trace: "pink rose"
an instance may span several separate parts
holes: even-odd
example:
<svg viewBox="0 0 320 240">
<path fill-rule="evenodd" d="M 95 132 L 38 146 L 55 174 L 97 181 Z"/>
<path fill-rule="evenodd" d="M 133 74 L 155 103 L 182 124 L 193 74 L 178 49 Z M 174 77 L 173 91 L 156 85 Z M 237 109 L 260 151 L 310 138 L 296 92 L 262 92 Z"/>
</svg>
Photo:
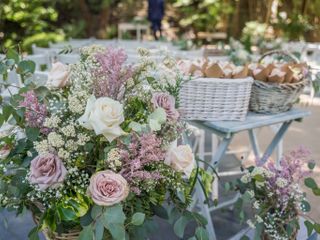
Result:
<svg viewBox="0 0 320 240">
<path fill-rule="evenodd" d="M 179 116 L 179 114 L 177 110 L 175 108 L 175 101 L 174 97 L 166 93 L 161 93 L 154 93 L 152 97 L 151 101 L 155 109 L 160 107 L 164 109 L 167 115 L 167 118 L 170 120 L 177 120 Z"/>
<path fill-rule="evenodd" d="M 49 154 L 40 155 L 33 159 L 31 162 L 30 174 L 29 179 L 30 183 L 39 185 L 40 190 L 44 190 L 48 188 L 49 187 L 55 187 L 62 183 L 63 183 L 64 180 L 67 173 L 67 171 L 62 162 L 60 158 L 53 154 L 47 153 Z"/>
<path fill-rule="evenodd" d="M 129 193 L 129 189 L 127 181 L 119 174 L 117 174 L 109 170 L 98 172 L 92 176 L 90 180 L 90 184 L 88 188 L 87 193 L 97 205 L 106 206 L 110 206 L 118 203 L 122 201 L 127 197 Z"/>
</svg>

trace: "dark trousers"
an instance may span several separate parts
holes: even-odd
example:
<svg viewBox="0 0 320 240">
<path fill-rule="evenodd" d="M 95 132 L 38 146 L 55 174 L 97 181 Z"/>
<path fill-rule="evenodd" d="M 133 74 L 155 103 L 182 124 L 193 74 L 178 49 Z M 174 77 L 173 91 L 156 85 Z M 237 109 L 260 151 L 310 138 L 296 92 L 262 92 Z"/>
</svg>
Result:
<svg viewBox="0 0 320 240">
<path fill-rule="evenodd" d="M 156 40 L 158 40 L 157 31 L 161 32 L 160 33 L 160 37 L 162 37 L 162 32 L 161 19 L 152 19 L 151 22 L 151 26 L 153 33 L 154 36 Z"/>
</svg>

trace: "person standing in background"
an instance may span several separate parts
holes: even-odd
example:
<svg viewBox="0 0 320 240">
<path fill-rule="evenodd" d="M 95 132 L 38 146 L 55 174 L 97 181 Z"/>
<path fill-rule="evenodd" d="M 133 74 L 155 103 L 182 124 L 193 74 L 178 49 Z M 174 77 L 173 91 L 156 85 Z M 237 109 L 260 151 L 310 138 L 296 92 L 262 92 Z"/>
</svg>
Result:
<svg viewBox="0 0 320 240">
<path fill-rule="evenodd" d="M 148 20 L 151 22 L 151 26 L 155 40 L 158 40 L 158 35 L 157 37 L 158 30 L 160 34 L 160 39 L 162 36 L 162 31 L 161 22 L 164 16 L 164 0 L 148 0 Z"/>
</svg>

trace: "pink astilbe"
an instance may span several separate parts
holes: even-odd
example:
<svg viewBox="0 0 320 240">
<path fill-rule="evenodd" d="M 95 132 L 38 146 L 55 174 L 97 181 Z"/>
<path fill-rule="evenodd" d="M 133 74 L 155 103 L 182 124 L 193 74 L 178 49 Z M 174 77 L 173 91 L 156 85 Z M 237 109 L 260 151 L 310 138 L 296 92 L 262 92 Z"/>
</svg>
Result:
<svg viewBox="0 0 320 240">
<path fill-rule="evenodd" d="M 127 56 L 124 50 L 125 49 L 121 49 L 109 47 L 105 52 L 100 52 L 95 55 L 95 57 L 100 66 L 100 68 L 94 72 L 95 81 L 94 88 L 94 94 L 98 97 L 106 96 L 120 101 L 123 96 L 124 86 L 126 82 L 132 75 L 133 71 L 131 66 L 126 66 L 125 63 L 127 59 Z"/>
<path fill-rule="evenodd" d="M 164 161 L 165 155 L 165 151 L 161 147 L 161 140 L 154 134 L 150 133 L 146 133 L 141 136 L 133 135 L 130 143 L 127 150 L 123 150 L 121 154 L 123 163 L 123 168 L 120 172 L 125 179 L 132 185 L 131 190 L 135 192 L 136 194 L 140 194 L 141 190 L 139 188 L 136 184 L 142 181 L 147 180 L 156 180 L 161 179 L 162 176 L 156 171 L 145 170 L 145 167 L 152 163 L 157 162 Z"/>
<path fill-rule="evenodd" d="M 26 108 L 25 114 L 25 118 L 26 122 L 29 127 L 38 128 L 39 128 L 41 132 L 45 134 L 49 132 L 49 129 L 43 126 L 43 124 L 47 115 L 47 109 L 45 104 L 41 104 L 38 100 L 38 99 L 34 91 L 31 90 L 21 95 L 24 97 L 24 100 L 20 102 L 20 107 L 22 107 Z"/>
</svg>

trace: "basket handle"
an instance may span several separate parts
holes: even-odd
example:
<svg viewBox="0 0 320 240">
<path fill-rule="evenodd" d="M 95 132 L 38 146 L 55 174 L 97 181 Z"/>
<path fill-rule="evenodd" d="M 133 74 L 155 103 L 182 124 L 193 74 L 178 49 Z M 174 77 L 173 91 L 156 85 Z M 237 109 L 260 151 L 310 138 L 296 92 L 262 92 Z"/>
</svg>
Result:
<svg viewBox="0 0 320 240">
<path fill-rule="evenodd" d="M 266 56 L 275 55 L 273 54 L 279 55 L 283 55 L 288 57 L 295 63 L 299 63 L 299 59 L 295 56 L 294 55 L 287 51 L 281 50 L 272 50 L 268 52 L 267 52 L 261 56 L 258 62 L 261 63 L 261 62 Z"/>
</svg>

